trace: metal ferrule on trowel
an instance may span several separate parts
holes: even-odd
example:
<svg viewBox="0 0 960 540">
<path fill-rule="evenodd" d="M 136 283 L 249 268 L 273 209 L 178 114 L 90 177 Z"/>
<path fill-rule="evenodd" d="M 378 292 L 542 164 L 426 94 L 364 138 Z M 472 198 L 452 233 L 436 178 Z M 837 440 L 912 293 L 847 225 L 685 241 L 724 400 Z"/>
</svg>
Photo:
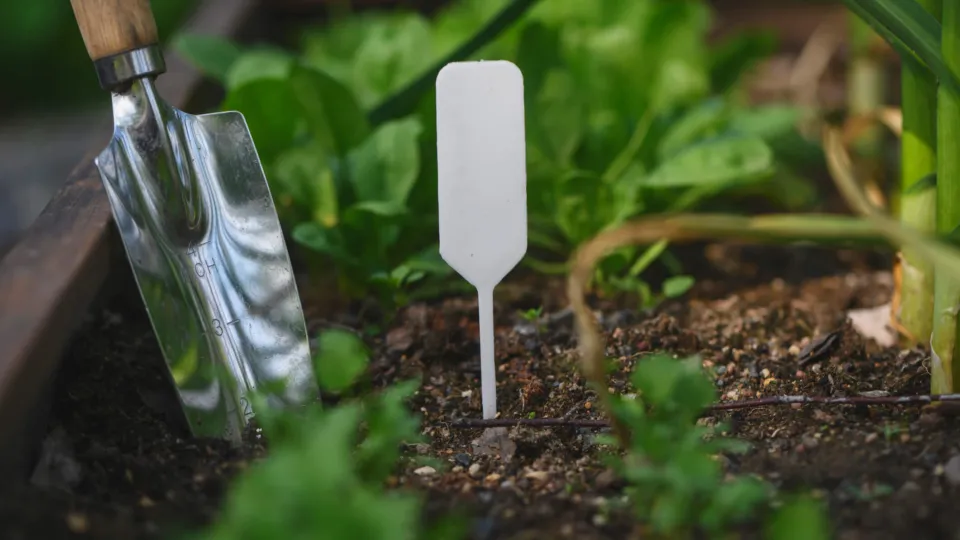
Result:
<svg viewBox="0 0 960 540">
<path fill-rule="evenodd" d="M 125 250 L 188 424 L 195 435 L 221 437 L 237 442 L 252 415 L 248 394 L 259 391 L 271 406 L 298 405 L 317 398 L 307 335 L 293 271 L 265 175 L 243 116 L 235 111 L 192 116 L 169 105 L 157 95 L 153 79 L 166 70 L 148 1 L 70 0 L 103 89 L 111 91 L 115 127 L 111 143 L 95 158 Z"/>
</svg>

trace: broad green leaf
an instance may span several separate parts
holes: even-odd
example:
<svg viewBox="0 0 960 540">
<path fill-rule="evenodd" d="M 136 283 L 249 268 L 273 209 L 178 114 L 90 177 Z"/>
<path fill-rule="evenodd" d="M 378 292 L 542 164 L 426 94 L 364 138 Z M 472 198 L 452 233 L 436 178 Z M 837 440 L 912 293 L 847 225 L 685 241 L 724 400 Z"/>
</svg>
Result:
<svg viewBox="0 0 960 540">
<path fill-rule="evenodd" d="M 723 483 L 713 494 L 706 508 L 701 514 L 699 518 L 700 523 L 709 531 L 719 532 L 727 526 L 743 522 L 750 517 L 756 508 L 767 499 L 767 487 L 765 483 L 752 477 L 746 476 Z"/>
<path fill-rule="evenodd" d="M 942 28 L 939 22 L 919 4 L 914 0 L 843 0 L 845 5 L 856 15 L 867 23 L 900 53 L 903 60 L 924 66 L 931 71 L 940 82 L 956 89 L 960 88 L 957 78 L 949 69 L 942 55 L 941 42 Z"/>
<path fill-rule="evenodd" d="M 652 88 L 651 102 L 656 109 L 660 110 L 682 103 L 688 103 L 705 95 L 710 91 L 709 54 L 705 38 L 711 23 L 709 9 L 705 4 L 697 2 L 665 2 L 655 4 L 658 6 L 648 24 L 644 39 L 645 46 L 657 51 L 657 58 L 652 61 L 660 66 L 651 82 Z"/>
<path fill-rule="evenodd" d="M 294 63 L 294 58 L 285 51 L 269 47 L 260 47 L 247 50 L 232 62 L 225 75 L 225 86 L 229 91 L 256 80 L 264 79 L 285 80 L 290 76 Z"/>
<path fill-rule="evenodd" d="M 281 154 L 276 160 L 271 177 L 275 197 L 285 206 L 292 204 L 306 212 L 315 221 L 328 228 L 335 226 L 339 220 L 339 209 L 336 184 L 327 157 L 317 145 L 296 146 Z"/>
<path fill-rule="evenodd" d="M 339 264 L 350 266 L 359 264 L 358 259 L 346 250 L 339 236 L 337 229 L 329 229 L 316 222 L 307 222 L 297 225 L 292 232 L 292 238 L 298 243 L 332 258 Z"/>
<path fill-rule="evenodd" d="M 695 281 L 692 276 L 684 275 L 674 276 L 665 280 L 662 286 L 663 295 L 669 298 L 676 298 L 686 293 L 694 285 Z"/>
<path fill-rule="evenodd" d="M 404 204 L 420 172 L 420 159 L 418 138 L 422 131 L 419 121 L 412 118 L 387 123 L 381 126 L 359 146 L 349 153 L 348 160 L 350 169 L 349 176 L 357 201 L 374 201 L 389 202 L 400 205 Z"/>
<path fill-rule="evenodd" d="M 828 540 L 831 536 L 831 530 L 826 509 L 822 503 L 808 496 L 793 498 L 779 508 L 765 526 L 766 539 L 775 540 Z"/>
<path fill-rule="evenodd" d="M 565 71 L 555 70 L 545 75 L 542 90 L 534 103 L 529 115 L 528 127 L 532 144 L 536 145 L 542 153 L 559 166 L 566 167 L 571 165 L 573 156 L 581 141 L 586 122 L 584 105 L 580 99 L 572 78 Z"/>
<path fill-rule="evenodd" d="M 687 520 L 692 507 L 691 497 L 686 493 L 680 491 L 672 490 L 670 491 L 663 491 L 656 496 L 656 500 L 651 511 L 650 521 L 655 531 L 663 533 L 673 532 L 684 525 Z"/>
<path fill-rule="evenodd" d="M 762 139 L 752 136 L 728 136 L 704 142 L 691 147 L 664 162 L 643 181 L 644 186 L 650 188 L 670 188 L 709 185 L 721 186 L 741 183 L 753 180 L 773 172 L 774 163 L 772 151 Z"/>
<path fill-rule="evenodd" d="M 408 284 L 421 279 L 427 276 L 436 276 L 440 277 L 452 275 L 453 269 L 440 257 L 438 246 L 434 245 L 427 249 L 410 257 L 391 272 L 391 277 L 401 285 Z"/>
<path fill-rule="evenodd" d="M 553 212 L 556 225 L 572 245 L 579 244 L 605 229 L 615 226 L 636 213 L 642 207 L 637 198 L 638 183 L 637 179 L 643 177 L 638 168 L 632 168 L 620 179 L 611 183 L 605 183 L 595 174 L 575 171 L 558 180 L 555 186 L 555 207 Z"/>
<path fill-rule="evenodd" d="M 448 63 L 465 60 L 508 29 L 538 0 L 512 0 L 491 18 L 468 39 L 407 85 L 378 104 L 370 113 L 369 117 L 372 124 L 376 125 L 408 115 L 415 110 L 423 94 L 429 92 L 435 83 L 437 74 Z"/>
<path fill-rule="evenodd" d="M 242 85 L 231 87 L 222 105 L 222 110 L 235 110 L 243 114 L 262 163 L 271 164 L 279 154 L 291 147 L 302 126 L 302 113 L 294 98 L 293 92 L 287 80 L 272 78 L 250 79 Z"/>
<path fill-rule="evenodd" d="M 551 28 L 539 22 L 535 21 L 524 25 L 521 33 L 517 53 L 516 64 L 523 74 L 524 93 L 528 106 L 533 103 L 540 93 L 549 72 L 555 69 L 563 67 L 563 60 L 560 54 L 560 34 L 555 28 Z"/>
<path fill-rule="evenodd" d="M 195 34 L 179 34 L 172 43 L 173 47 L 200 71 L 221 83 L 225 83 L 232 64 L 243 54 L 241 48 L 234 42 L 219 36 Z"/>
<path fill-rule="evenodd" d="M 408 258 L 402 265 L 411 271 L 420 271 L 432 274 L 448 274 L 452 272 L 452 268 L 443 260 L 440 254 L 438 245 L 434 245 Z"/>
<path fill-rule="evenodd" d="M 291 83 L 298 102 L 303 109 L 308 128 L 315 138 L 337 155 L 341 157 L 361 143 L 369 135 L 369 128 L 365 117 L 350 90 L 336 80 L 321 71 L 302 65 L 294 67 L 291 76 Z"/>
<path fill-rule="evenodd" d="M 936 184 L 937 176 L 935 172 L 924 176 L 916 181 L 903 191 L 902 195 L 906 196 L 909 195 L 914 195 L 926 192 L 928 190 L 936 188 Z"/>
<path fill-rule="evenodd" d="M 365 200 L 352 205 L 347 212 L 363 212 L 383 217 L 395 217 L 405 214 L 407 211 L 406 207 L 401 203 L 389 200 Z"/>
<path fill-rule="evenodd" d="M 418 13 L 405 13 L 396 17 L 384 20 L 382 24 L 370 25 L 363 34 L 363 40 L 352 59 L 353 74 L 359 101 L 366 108 L 372 107 L 426 70 L 434 59 L 431 51 L 429 23 Z"/>
<path fill-rule="evenodd" d="M 797 106 L 785 104 L 773 104 L 739 109 L 731 113 L 728 126 L 731 131 L 745 135 L 754 135 L 762 138 L 767 141 L 796 131 L 796 127 L 802 116 L 803 110 Z"/>
<path fill-rule="evenodd" d="M 318 338 L 318 351 L 314 358 L 314 363 L 318 382 L 323 389 L 336 392 L 346 390 L 355 383 L 359 376 L 365 372 L 369 361 L 366 349 L 362 341 L 355 335 L 347 331 L 334 329 L 325 331 Z"/>
<path fill-rule="evenodd" d="M 684 421 L 693 422 L 716 398 L 716 389 L 713 383 L 703 370 L 698 357 L 693 357 L 688 359 L 691 363 L 684 367 L 684 376 L 678 379 L 673 387 L 675 394 L 676 411 Z"/>
<path fill-rule="evenodd" d="M 679 361 L 663 354 L 656 354 L 640 360 L 635 366 L 631 381 L 642 394 L 644 401 L 654 406 L 663 405 L 669 401 L 673 395 L 675 386 L 683 377 L 686 370 Z"/>
<path fill-rule="evenodd" d="M 674 487 L 681 491 L 692 492 L 709 492 L 713 490 L 721 479 L 722 471 L 720 462 L 698 445 L 700 439 L 692 425 L 684 431 L 695 446 L 684 446 L 682 441 L 675 442 L 668 469 L 668 473 L 673 479 Z"/>
<path fill-rule="evenodd" d="M 697 106 L 693 107 L 671 125 L 661 138 L 657 149 L 660 160 L 664 160 L 678 153 L 687 146 L 706 136 L 715 135 L 722 128 L 729 113 L 726 102 L 719 99 L 710 99 Z"/>
</svg>

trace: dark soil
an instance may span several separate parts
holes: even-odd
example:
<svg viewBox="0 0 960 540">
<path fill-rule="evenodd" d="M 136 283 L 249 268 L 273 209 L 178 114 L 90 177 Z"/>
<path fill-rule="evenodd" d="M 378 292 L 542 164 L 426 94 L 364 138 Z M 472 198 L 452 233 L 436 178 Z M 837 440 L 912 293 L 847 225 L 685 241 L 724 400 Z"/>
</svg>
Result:
<svg viewBox="0 0 960 540">
<path fill-rule="evenodd" d="M 255 436 L 242 448 L 187 437 L 148 324 L 134 295 L 98 309 L 69 351 L 59 378 L 49 434 L 31 486 L 6 489 L 0 505 L 3 538 L 154 538 L 199 526 L 214 519 L 230 479 L 266 452 Z M 717 371 L 718 396 L 723 400 L 790 394 L 849 396 L 863 392 L 926 393 L 930 381 L 923 352 L 880 348 L 844 323 L 848 310 L 887 303 L 893 284 L 881 258 L 808 249 L 710 247 L 700 259 L 703 278 L 687 297 L 647 312 L 628 307 L 628 300 L 596 301 L 610 345 L 608 353 L 622 364 L 609 385 L 620 392 L 631 368 L 649 350 L 696 354 Z M 598 430 L 572 427 L 542 429 L 510 428 L 505 446 L 479 440 L 484 430 L 452 428 L 451 421 L 480 417 L 476 300 L 465 297 L 408 306 L 371 344 L 376 354 L 370 373 L 378 387 L 411 376 L 422 376 L 423 386 L 412 406 L 422 414 L 424 433 L 431 442 L 414 450 L 448 463 L 433 473 L 410 466 L 398 471 L 390 484 L 428 489 L 431 512 L 459 509 L 472 516 L 472 538 L 625 538 L 634 528 L 629 512 L 622 508 L 622 486 L 603 466 L 592 440 Z M 960 479 L 960 433 L 955 417 L 917 407 L 810 406 L 755 408 L 717 416 L 733 422 L 735 435 L 755 443 L 752 452 L 726 461 L 731 473 L 756 473 L 784 490 L 810 489 L 827 498 L 838 538 L 952 538 L 960 520 L 951 501 Z M 503 417 L 598 419 L 603 418 L 577 369 L 574 338 L 561 282 L 534 282 L 515 277 L 497 289 L 498 405 Z M 799 354 L 813 338 L 838 331 L 836 346 L 802 366 Z M 363 326 L 355 317 L 324 314 L 306 305 L 312 332 L 333 324 Z M 517 311 L 542 305 L 545 318 L 539 325 L 523 319 Z M 707 266 L 707 258 L 726 262 Z"/>
</svg>

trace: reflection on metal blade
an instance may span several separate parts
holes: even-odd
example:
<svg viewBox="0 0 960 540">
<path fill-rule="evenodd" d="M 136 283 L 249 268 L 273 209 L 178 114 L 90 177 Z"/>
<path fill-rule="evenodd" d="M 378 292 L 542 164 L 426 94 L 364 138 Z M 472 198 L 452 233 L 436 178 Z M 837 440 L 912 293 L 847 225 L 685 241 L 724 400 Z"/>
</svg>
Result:
<svg viewBox="0 0 960 540">
<path fill-rule="evenodd" d="M 309 345 L 292 266 L 262 167 L 242 114 L 231 112 L 194 116 L 173 108 L 158 98 L 150 79 L 135 80 L 127 90 L 113 94 L 115 130 L 111 144 L 96 159 L 126 251 L 189 424 L 195 435 L 222 437 L 237 441 L 252 412 L 246 395 L 253 390 L 267 393 L 272 406 L 297 405 L 317 398 L 318 392 L 312 370 Z"/>
</svg>

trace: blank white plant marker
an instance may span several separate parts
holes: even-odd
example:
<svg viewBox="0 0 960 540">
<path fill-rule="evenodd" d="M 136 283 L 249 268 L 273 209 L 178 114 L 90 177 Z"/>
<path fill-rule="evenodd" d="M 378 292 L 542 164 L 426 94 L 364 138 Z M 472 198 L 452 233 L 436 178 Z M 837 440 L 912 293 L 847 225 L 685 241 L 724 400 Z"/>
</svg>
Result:
<svg viewBox="0 0 960 540">
<path fill-rule="evenodd" d="M 518 67 L 506 60 L 449 63 L 439 72 L 436 82 L 440 254 L 449 265 L 478 290 L 481 357 L 482 405 L 484 418 L 493 418 L 497 415 L 494 346 L 493 289 L 520 261 L 527 251 L 526 172 L 523 79 Z"/>
</svg>

